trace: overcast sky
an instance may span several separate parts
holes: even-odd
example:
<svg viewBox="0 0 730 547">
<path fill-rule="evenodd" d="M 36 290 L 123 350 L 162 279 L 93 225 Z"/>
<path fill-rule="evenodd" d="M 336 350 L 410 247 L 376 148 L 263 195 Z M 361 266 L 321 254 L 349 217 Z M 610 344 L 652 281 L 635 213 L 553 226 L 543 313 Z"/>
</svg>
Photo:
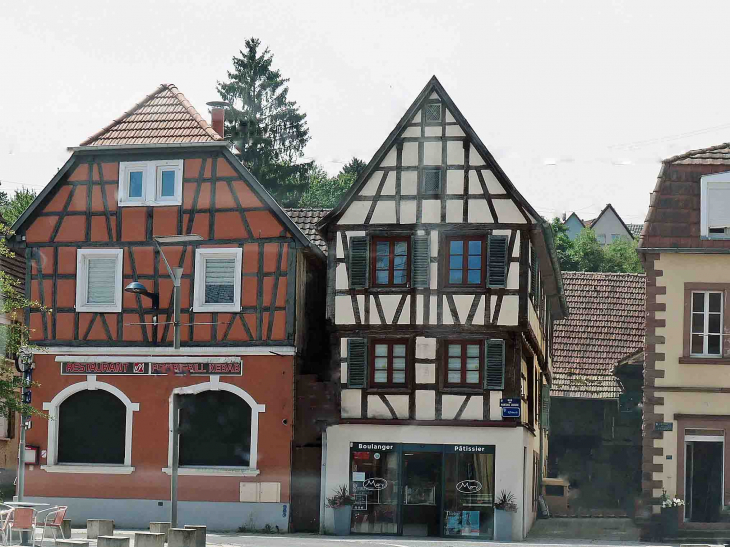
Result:
<svg viewBox="0 0 730 547">
<path fill-rule="evenodd" d="M 3 2 L 0 29 L 1 88 L 0 179 L 3 190 L 15 190 L 21 183 L 40 190 L 68 157 L 67 146 L 76 146 L 163 83 L 174 83 L 206 118 L 206 101 L 218 99 L 215 87 L 248 37 L 258 37 L 274 54 L 275 65 L 290 81 L 290 95 L 306 114 L 312 138 L 305 154 L 334 173 L 353 155 L 368 161 L 403 113 L 434 73 L 523 195 L 545 216 L 576 210 L 582 218 L 592 218 L 610 201 L 627 222 L 642 222 L 659 168 L 659 160 L 691 149 L 730 141 L 730 114 L 728 110 L 727 23 L 730 18 L 730 2 L 603 2 L 582 0 L 559 2 L 477 1 L 245 1 L 110 1 Z"/>
</svg>

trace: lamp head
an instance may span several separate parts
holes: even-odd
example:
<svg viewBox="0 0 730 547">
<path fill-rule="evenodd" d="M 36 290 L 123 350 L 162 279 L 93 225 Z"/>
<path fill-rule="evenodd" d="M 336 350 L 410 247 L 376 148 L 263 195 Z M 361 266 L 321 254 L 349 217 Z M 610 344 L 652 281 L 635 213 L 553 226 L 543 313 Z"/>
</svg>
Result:
<svg viewBox="0 0 730 547">
<path fill-rule="evenodd" d="M 151 294 L 142 283 L 135 281 L 127 285 L 124 290 L 127 292 L 135 294 L 147 295 Z"/>
</svg>

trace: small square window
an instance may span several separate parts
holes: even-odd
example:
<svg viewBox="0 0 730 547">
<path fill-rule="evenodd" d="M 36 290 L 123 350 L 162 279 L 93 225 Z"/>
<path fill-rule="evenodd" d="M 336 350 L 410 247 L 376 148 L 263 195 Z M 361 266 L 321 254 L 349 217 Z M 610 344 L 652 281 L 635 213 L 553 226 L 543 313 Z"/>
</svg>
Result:
<svg viewBox="0 0 730 547">
<path fill-rule="evenodd" d="M 120 162 L 118 205 L 125 206 L 178 205 L 182 203 L 182 182 L 183 160 L 159 160 L 157 161 L 133 162 Z"/>
<path fill-rule="evenodd" d="M 377 340 L 372 343 L 371 350 L 371 360 L 372 364 L 371 375 L 371 387 L 401 387 L 406 385 L 407 365 L 407 344 L 402 340 Z"/>
<path fill-rule="evenodd" d="M 194 299 L 194 311 L 240 311 L 242 250 L 238 248 L 211 248 L 207 249 L 198 249 L 196 253 Z"/>
<path fill-rule="evenodd" d="M 77 252 L 76 311 L 103 312 L 121 312 L 122 259 L 123 255 L 123 249 L 79 249 Z"/>
<path fill-rule="evenodd" d="M 428 103 L 425 108 L 425 122 L 441 122 L 442 109 L 440 103 Z"/>
<path fill-rule="evenodd" d="M 479 341 L 461 341 L 447 343 L 446 360 L 446 372 L 445 385 L 449 386 L 478 387 L 482 385 L 482 374 L 484 359 L 483 342 Z"/>
<path fill-rule="evenodd" d="M 423 186 L 422 186 L 424 194 L 437 194 L 441 193 L 441 169 L 425 169 L 423 173 Z"/>
</svg>

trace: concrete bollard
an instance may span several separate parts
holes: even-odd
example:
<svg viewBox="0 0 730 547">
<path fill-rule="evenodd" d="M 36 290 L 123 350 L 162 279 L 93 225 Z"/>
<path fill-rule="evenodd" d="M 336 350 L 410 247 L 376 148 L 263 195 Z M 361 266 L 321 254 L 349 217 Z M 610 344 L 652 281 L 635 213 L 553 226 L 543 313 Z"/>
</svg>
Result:
<svg viewBox="0 0 730 547">
<path fill-rule="evenodd" d="M 168 532 L 168 547 L 195 547 L 196 543 L 197 531 L 193 529 L 177 528 L 170 528 Z"/>
<path fill-rule="evenodd" d="M 185 525 L 184 528 L 187 529 L 192 529 L 196 531 L 196 540 L 195 547 L 206 547 L 207 526 L 203 525 Z"/>
<path fill-rule="evenodd" d="M 88 540 L 81 540 L 59 539 L 55 542 L 57 547 L 89 547 L 90 543 Z"/>
<path fill-rule="evenodd" d="M 62 522 L 61 529 L 64 538 L 69 539 L 70 539 L 72 534 L 71 527 L 71 520 L 69 519 L 64 519 Z"/>
<path fill-rule="evenodd" d="M 130 547 L 130 538 L 125 536 L 98 536 L 97 541 L 97 547 Z"/>
<path fill-rule="evenodd" d="M 87 519 L 87 539 L 96 539 L 100 536 L 112 536 L 114 532 L 114 520 L 98 519 Z"/>
<path fill-rule="evenodd" d="M 150 532 L 155 533 L 163 533 L 165 536 L 165 542 L 169 541 L 168 540 L 168 532 L 171 526 L 171 522 L 150 522 Z"/>
<path fill-rule="evenodd" d="M 165 541 L 165 533 L 141 532 L 136 532 L 134 538 L 134 543 L 135 547 L 164 547 Z"/>
</svg>

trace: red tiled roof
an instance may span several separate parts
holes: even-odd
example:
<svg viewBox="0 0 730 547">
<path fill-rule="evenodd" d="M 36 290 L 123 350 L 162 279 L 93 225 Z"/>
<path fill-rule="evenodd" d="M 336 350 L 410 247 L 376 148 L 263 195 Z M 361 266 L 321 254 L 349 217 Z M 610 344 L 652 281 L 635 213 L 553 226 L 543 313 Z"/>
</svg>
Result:
<svg viewBox="0 0 730 547">
<path fill-rule="evenodd" d="M 308 208 L 288 208 L 284 210 L 292 220 L 312 242 L 316 244 L 326 255 L 327 253 L 327 244 L 320 234 L 316 229 L 316 224 L 328 213 L 330 209 L 324 208 L 306 207 Z"/>
<path fill-rule="evenodd" d="M 194 143 L 219 141 L 224 140 L 207 123 L 179 90 L 172 84 L 161 84 L 156 90 L 107 126 L 81 143 L 81 146 L 99 146 L 145 144 Z"/>
<path fill-rule="evenodd" d="M 564 290 L 570 312 L 568 319 L 555 322 L 553 338 L 553 384 L 551 390 L 553 396 L 601 399 L 618 397 L 621 390 L 613 371 L 619 360 L 643 347 L 645 319 L 645 274 L 577 272 L 563 272 Z"/>
</svg>

